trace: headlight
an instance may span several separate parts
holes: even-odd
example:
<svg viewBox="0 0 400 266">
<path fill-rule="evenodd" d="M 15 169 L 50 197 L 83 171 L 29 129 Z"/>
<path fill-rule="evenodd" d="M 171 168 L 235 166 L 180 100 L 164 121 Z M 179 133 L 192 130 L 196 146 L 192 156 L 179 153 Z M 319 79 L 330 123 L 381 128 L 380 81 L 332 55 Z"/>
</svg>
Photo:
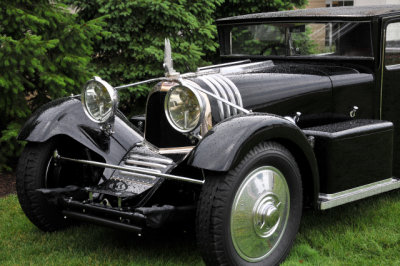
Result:
<svg viewBox="0 0 400 266">
<path fill-rule="evenodd" d="M 115 89 L 109 84 L 105 81 L 98 77 L 94 77 L 94 79 L 88 81 L 85 85 L 82 94 L 82 102 L 85 112 L 91 120 L 98 123 L 102 123 L 106 122 L 114 115 L 118 102 L 118 95 Z"/>
<path fill-rule="evenodd" d="M 200 124 L 203 118 L 204 114 L 204 102 L 202 97 L 198 91 L 183 85 L 176 85 L 169 90 L 165 98 L 165 110 L 166 116 L 168 120 L 172 127 L 181 132 L 185 133 L 190 132 L 197 128 Z"/>
</svg>

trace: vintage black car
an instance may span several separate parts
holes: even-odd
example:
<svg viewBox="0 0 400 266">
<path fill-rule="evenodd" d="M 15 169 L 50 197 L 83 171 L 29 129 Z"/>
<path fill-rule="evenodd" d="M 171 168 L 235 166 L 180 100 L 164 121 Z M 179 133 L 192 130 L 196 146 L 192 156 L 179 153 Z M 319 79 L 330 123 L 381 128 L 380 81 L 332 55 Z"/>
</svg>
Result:
<svg viewBox="0 0 400 266">
<path fill-rule="evenodd" d="M 275 265 L 283 261 L 289 252 L 298 230 L 303 208 L 310 207 L 323 210 L 394 189 L 400 188 L 400 157 L 400 88 L 400 6 L 375 6 L 314 9 L 246 15 L 217 20 L 222 64 L 199 68 L 195 73 L 180 74 L 173 69 L 170 43 L 166 40 L 164 68 L 167 76 L 117 87 L 113 87 L 99 77 L 95 77 L 86 84 L 81 95 L 56 100 L 40 108 L 25 124 L 18 138 L 28 142 L 20 159 L 17 174 L 17 190 L 20 203 L 28 218 L 43 231 L 54 231 L 65 227 L 76 219 L 139 233 L 171 223 L 195 221 L 198 246 L 206 263 L 212 265 Z M 154 87 L 147 100 L 146 115 L 127 119 L 118 109 L 118 89 L 153 82 Z"/>
</svg>

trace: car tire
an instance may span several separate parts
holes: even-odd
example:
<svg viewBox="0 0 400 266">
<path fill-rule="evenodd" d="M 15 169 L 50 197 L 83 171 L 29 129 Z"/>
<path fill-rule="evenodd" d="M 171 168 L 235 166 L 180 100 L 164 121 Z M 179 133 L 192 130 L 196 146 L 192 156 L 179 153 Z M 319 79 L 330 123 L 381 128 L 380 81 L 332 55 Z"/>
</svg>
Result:
<svg viewBox="0 0 400 266">
<path fill-rule="evenodd" d="M 32 223 L 42 230 L 48 232 L 59 230 L 64 228 L 69 225 L 68 221 L 63 218 L 61 210 L 57 209 L 55 205 L 50 204 L 43 194 L 36 190 L 40 188 L 46 188 L 47 186 L 49 167 L 52 163 L 52 155 L 56 148 L 55 142 L 50 140 L 44 143 L 28 143 L 25 147 L 19 159 L 16 175 L 16 186 L 18 198 L 23 211 Z"/>
<path fill-rule="evenodd" d="M 303 203 L 301 178 L 299 169 L 293 156 L 285 147 L 275 142 L 263 142 L 251 149 L 235 168 L 224 174 L 216 174 L 208 176 L 200 194 L 197 211 L 196 226 L 197 243 L 204 261 L 208 265 L 276 265 L 282 262 L 288 254 L 292 246 L 300 224 Z"/>
</svg>

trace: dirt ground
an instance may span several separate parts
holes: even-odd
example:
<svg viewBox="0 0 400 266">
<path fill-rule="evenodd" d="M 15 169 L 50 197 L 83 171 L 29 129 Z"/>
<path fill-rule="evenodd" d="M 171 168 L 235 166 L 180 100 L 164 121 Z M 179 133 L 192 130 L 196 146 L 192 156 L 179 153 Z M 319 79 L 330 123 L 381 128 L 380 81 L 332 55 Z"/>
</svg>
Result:
<svg viewBox="0 0 400 266">
<path fill-rule="evenodd" d="M 15 175 L 13 174 L 4 173 L 0 173 L 0 197 L 3 197 L 7 195 L 7 194 L 14 193 L 16 192 Z"/>
</svg>

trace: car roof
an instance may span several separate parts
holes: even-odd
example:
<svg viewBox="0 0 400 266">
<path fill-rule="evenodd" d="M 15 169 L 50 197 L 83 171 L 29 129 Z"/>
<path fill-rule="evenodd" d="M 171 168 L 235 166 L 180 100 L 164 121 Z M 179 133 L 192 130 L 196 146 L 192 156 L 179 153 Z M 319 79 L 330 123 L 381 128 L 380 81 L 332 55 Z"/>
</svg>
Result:
<svg viewBox="0 0 400 266">
<path fill-rule="evenodd" d="M 290 20 L 302 18 L 309 20 L 310 19 L 339 19 L 352 20 L 369 19 L 373 17 L 381 17 L 395 14 L 400 12 L 400 5 L 376 5 L 374 6 L 355 6 L 335 7 L 323 8 L 301 9 L 293 10 L 289 11 L 269 12 L 250 14 L 225 18 L 219 19 L 217 20 L 217 24 L 226 24 L 240 22 L 265 21 L 286 19 Z"/>
</svg>

